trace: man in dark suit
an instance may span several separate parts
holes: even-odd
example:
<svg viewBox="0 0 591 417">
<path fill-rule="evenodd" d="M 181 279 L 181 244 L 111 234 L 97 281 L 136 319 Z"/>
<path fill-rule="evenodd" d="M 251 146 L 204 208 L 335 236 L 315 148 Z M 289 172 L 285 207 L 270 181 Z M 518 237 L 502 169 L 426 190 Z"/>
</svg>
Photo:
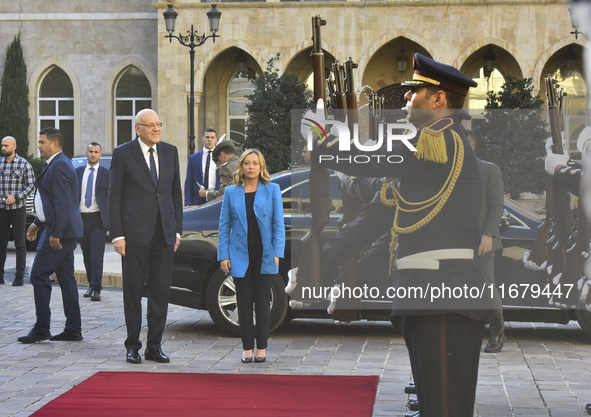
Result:
<svg viewBox="0 0 591 417">
<path fill-rule="evenodd" d="M 481 240 L 478 250 L 478 256 L 474 259 L 488 286 L 492 285 L 492 292 L 494 304 L 493 318 L 490 324 L 490 338 L 484 350 L 487 353 L 497 353 L 501 351 L 506 341 L 504 321 L 501 296 L 494 284 L 494 265 L 495 253 L 503 248 L 500 237 L 500 223 L 504 208 L 504 190 L 500 168 L 496 164 L 476 158 L 483 186 L 482 205 L 479 220 L 481 235 Z M 471 146 L 475 152 L 477 142 L 473 133 L 467 129 L 468 138 Z"/>
<path fill-rule="evenodd" d="M 83 297 L 90 297 L 91 301 L 100 301 L 101 297 L 103 266 L 106 236 L 109 227 L 108 212 L 108 200 L 109 170 L 99 165 L 99 161 L 102 155 L 100 143 L 93 142 L 88 145 L 86 153 L 88 162 L 86 166 L 81 166 L 76 169 L 81 196 L 79 205 L 84 227 L 84 236 L 80 241 L 89 287 Z"/>
<path fill-rule="evenodd" d="M 37 217 L 27 230 L 27 238 L 30 242 L 35 240 L 40 229 L 43 229 L 29 279 L 33 285 L 37 320 L 34 327 L 27 335 L 17 338 L 21 343 L 32 343 L 47 339 L 58 341 L 82 341 L 81 322 L 77 285 L 74 276 L 74 252 L 78 239 L 83 235 L 83 227 L 79 209 L 79 193 L 78 182 L 71 162 L 62 151 L 64 140 L 62 133 L 56 128 L 46 128 L 41 130 L 38 145 L 41 157 L 46 159 L 41 172 L 35 181 L 37 192 L 35 198 L 35 208 Z M 56 273 L 61 290 L 66 321 L 64 331 L 52 338 L 50 332 L 50 304 L 51 288 L 50 275 Z"/>
<path fill-rule="evenodd" d="M 147 315 L 148 330 L 145 359 L 163 363 L 169 362 L 169 358 L 162 352 L 161 341 L 166 321 L 170 289 L 173 256 L 179 244 L 182 230 L 182 194 L 180 182 L 178 151 L 175 146 L 160 141 L 162 125 L 156 112 L 145 108 L 136 115 L 136 139 L 119 146 L 113 151 L 109 188 L 109 211 L 110 233 L 116 252 L 122 255 L 123 293 L 127 337 L 125 344 L 127 351 L 127 362 L 140 363 L 142 309 L 141 300 L 145 287 L 147 291 L 148 304 Z"/>
<path fill-rule="evenodd" d="M 205 194 L 206 190 L 219 190 L 219 177 L 216 173 L 216 169 L 215 164 L 212 160 L 212 152 L 217 142 L 217 132 L 210 128 L 205 130 L 203 138 L 203 149 L 189 157 L 185 184 L 185 206 L 202 204 L 207 201 Z M 202 193 L 201 189 L 205 190 Z"/>
</svg>

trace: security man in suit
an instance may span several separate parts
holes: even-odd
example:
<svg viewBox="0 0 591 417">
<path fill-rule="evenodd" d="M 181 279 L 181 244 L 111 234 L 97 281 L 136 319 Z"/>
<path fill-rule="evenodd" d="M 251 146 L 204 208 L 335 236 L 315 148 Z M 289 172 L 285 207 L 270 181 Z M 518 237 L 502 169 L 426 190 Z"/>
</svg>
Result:
<svg viewBox="0 0 591 417">
<path fill-rule="evenodd" d="M 27 230 L 27 240 L 35 241 L 38 231 L 42 231 L 35 258 L 31 271 L 30 280 L 33 285 L 37 320 L 32 330 L 26 335 L 18 338 L 19 343 L 32 343 L 47 339 L 58 341 L 79 341 L 83 339 L 81 332 L 81 320 L 77 287 L 74 275 L 74 251 L 79 238 L 83 236 L 83 227 L 79 207 L 79 194 L 78 181 L 71 162 L 62 151 L 64 140 L 62 133 L 56 128 L 46 128 L 41 130 L 38 145 L 41 157 L 46 159 L 41 171 L 35 182 L 37 190 L 35 197 L 35 208 L 37 217 Z M 51 287 L 50 276 L 55 273 L 61 289 L 66 320 L 64 331 L 56 336 L 50 337 L 50 307 Z"/>
<path fill-rule="evenodd" d="M 483 352 L 488 353 L 497 353 L 501 351 L 506 341 L 504 321 L 501 297 L 494 283 L 494 262 L 496 252 L 502 249 L 502 245 L 500 237 L 500 223 L 504 208 L 504 190 L 500 168 L 496 164 L 476 158 L 483 185 L 482 206 L 480 213 L 479 223 L 481 232 L 481 239 L 476 260 L 478 266 L 483 276 L 493 292 L 495 307 L 493 311 L 494 318 L 490 325 L 490 338 Z M 468 137 L 472 150 L 476 150 L 476 139 L 472 131 L 468 130 Z"/>
<path fill-rule="evenodd" d="M 102 149 L 100 144 L 92 141 L 87 147 L 86 155 L 88 161 L 87 165 L 76 168 L 81 195 L 80 202 L 80 210 L 84 227 L 84 235 L 80 241 L 89 287 L 83 297 L 90 297 L 91 301 L 101 301 L 103 266 L 106 238 L 109 225 L 108 206 L 109 169 L 101 166 L 99 161 L 102 155 Z"/>
<path fill-rule="evenodd" d="M 224 195 L 225 188 L 230 185 L 234 184 L 234 176 L 238 168 L 238 163 L 239 159 L 236 155 L 235 145 L 230 139 L 220 141 L 217 143 L 212 152 L 212 158 L 217 166 L 217 175 L 219 178 L 219 187 L 217 190 L 213 189 L 212 190 L 200 189 L 199 192 L 201 196 L 205 196 L 208 202 L 209 201 Z"/>
<path fill-rule="evenodd" d="M 170 358 L 161 351 L 161 340 L 166 323 L 174 252 L 179 247 L 182 228 L 182 194 L 180 182 L 178 151 L 176 147 L 160 140 L 162 124 L 156 112 L 150 109 L 143 109 L 136 116 L 136 139 L 116 147 L 113 152 L 109 188 L 109 211 L 110 233 L 115 249 L 122 257 L 123 295 L 127 338 L 125 342 L 128 362 L 136 364 L 141 362 L 139 351 L 141 347 L 140 334 L 142 319 L 142 297 L 145 287 L 148 300 L 147 316 L 148 330 L 145 359 L 168 364 Z"/>
<path fill-rule="evenodd" d="M 473 413 L 483 326 L 491 319 L 492 300 L 488 292 L 478 296 L 485 284 L 473 260 L 480 241 L 478 217 L 480 211 L 482 186 L 475 157 L 468 143 L 459 115 L 469 88 L 478 85 L 472 79 L 453 67 L 415 53 L 413 79 L 403 84 L 410 88 L 406 95 L 409 121 L 417 128 L 417 135 L 406 142 L 393 143 L 390 150 L 383 148 L 368 154 L 351 146 L 351 151 L 339 151 L 333 140 L 323 141 L 312 153 L 312 161 L 322 166 L 360 177 L 388 177 L 379 196 L 383 204 L 396 212 L 391 229 L 390 256 L 393 281 L 392 319 L 395 323 L 402 317 L 402 326 L 417 390 L 421 417 L 471 417 Z M 397 156 L 390 159 L 372 157 L 380 155 Z"/>
<path fill-rule="evenodd" d="M 208 200 L 203 196 L 199 194 L 202 188 L 206 190 L 219 190 L 219 178 L 216 174 L 216 169 L 215 164 L 212 159 L 212 152 L 218 140 L 217 133 L 214 129 L 209 128 L 205 130 L 203 138 L 203 149 L 189 156 L 185 184 L 185 206 L 204 204 Z"/>
</svg>

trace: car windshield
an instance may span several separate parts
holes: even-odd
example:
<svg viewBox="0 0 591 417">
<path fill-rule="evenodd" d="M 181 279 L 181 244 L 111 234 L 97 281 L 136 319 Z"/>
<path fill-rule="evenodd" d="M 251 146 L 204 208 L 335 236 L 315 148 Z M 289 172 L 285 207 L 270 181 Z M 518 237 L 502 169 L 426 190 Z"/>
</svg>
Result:
<svg viewBox="0 0 591 417">
<path fill-rule="evenodd" d="M 506 196 L 505 196 L 504 200 L 505 206 L 530 218 L 534 220 L 541 221 L 544 219 L 544 216 L 528 208 L 521 204 Z"/>
</svg>

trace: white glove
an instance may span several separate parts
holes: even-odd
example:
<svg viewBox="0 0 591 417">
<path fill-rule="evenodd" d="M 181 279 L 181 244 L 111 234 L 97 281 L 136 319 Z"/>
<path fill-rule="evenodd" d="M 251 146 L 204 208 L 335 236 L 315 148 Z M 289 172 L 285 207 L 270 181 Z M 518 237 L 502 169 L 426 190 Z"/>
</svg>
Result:
<svg viewBox="0 0 591 417">
<path fill-rule="evenodd" d="M 547 154 L 550 153 L 552 153 L 552 149 L 553 141 L 552 137 L 548 137 L 546 140 L 546 144 L 545 146 Z M 562 132 L 561 133 L 561 141 L 563 148 L 563 152 L 566 147 L 566 143 L 564 131 Z"/>
<path fill-rule="evenodd" d="M 324 130 L 326 122 L 325 119 L 324 107 L 324 103 L 322 99 L 318 99 L 315 111 L 311 110 L 306 111 L 301 121 L 301 128 L 300 132 L 304 140 L 308 140 L 308 135 L 311 130 L 312 133 L 312 138 L 320 129 Z"/>
<path fill-rule="evenodd" d="M 567 155 L 553 154 L 551 153 L 547 155 L 545 162 L 545 169 L 550 175 L 554 175 L 556 167 L 561 166 L 566 166 L 569 160 L 569 156 Z"/>
<path fill-rule="evenodd" d="M 581 131 L 581 132 L 578 138 L 577 143 L 577 148 L 582 154 L 584 149 L 588 147 L 591 143 L 591 127 L 587 126 Z"/>
<path fill-rule="evenodd" d="M 351 178 L 348 175 L 338 171 L 334 171 L 335 175 L 340 181 L 342 183 L 349 180 Z"/>
<path fill-rule="evenodd" d="M 547 153 L 545 163 L 545 169 L 550 175 L 554 175 L 555 170 L 557 166 L 566 166 L 569 160 L 568 154 L 564 149 L 562 154 L 556 154 L 552 152 L 551 148 L 552 142 L 551 138 L 548 138 L 546 145 L 546 151 Z"/>
</svg>

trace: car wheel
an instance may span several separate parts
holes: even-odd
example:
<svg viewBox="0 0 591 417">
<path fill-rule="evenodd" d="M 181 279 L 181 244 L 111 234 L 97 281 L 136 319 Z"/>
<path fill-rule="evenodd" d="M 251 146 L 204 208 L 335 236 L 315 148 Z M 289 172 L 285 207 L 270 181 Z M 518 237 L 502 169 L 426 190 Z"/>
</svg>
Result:
<svg viewBox="0 0 591 417">
<path fill-rule="evenodd" d="M 579 324 L 583 331 L 590 337 L 591 337 L 591 312 L 587 311 L 584 307 L 579 307 L 575 312 L 576 317 Z"/>
<path fill-rule="evenodd" d="M 212 277 L 207 288 L 206 297 L 207 309 L 213 321 L 224 331 L 232 336 L 236 337 L 240 337 L 238 314 L 234 281 L 233 276 L 226 276 L 220 268 Z M 279 274 L 273 277 L 271 288 L 271 316 L 270 331 L 272 332 L 281 325 L 287 316 L 288 308 L 288 298 L 284 291 L 284 282 Z"/>
</svg>

